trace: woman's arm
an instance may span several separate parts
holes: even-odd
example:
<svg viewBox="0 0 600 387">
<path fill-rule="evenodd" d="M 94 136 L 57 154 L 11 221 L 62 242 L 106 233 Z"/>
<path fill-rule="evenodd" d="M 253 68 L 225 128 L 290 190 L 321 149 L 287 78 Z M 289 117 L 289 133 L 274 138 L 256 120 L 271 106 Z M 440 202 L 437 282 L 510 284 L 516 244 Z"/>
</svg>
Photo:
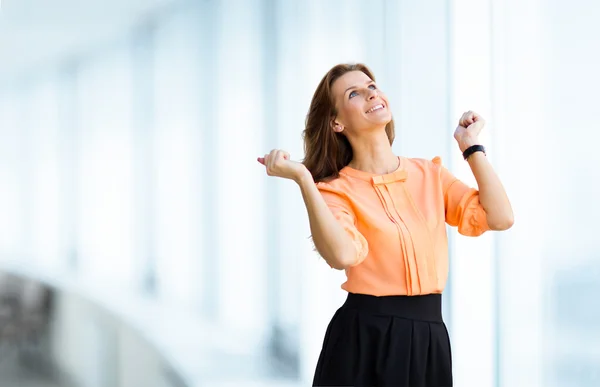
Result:
<svg viewBox="0 0 600 387">
<path fill-rule="evenodd" d="M 296 181 L 299 185 L 308 215 L 313 242 L 317 250 L 320 254 L 330 266 L 336 269 L 342 270 L 357 263 L 360 258 L 361 250 L 347 231 L 336 218 L 325 201 L 321 193 L 315 184 L 309 170 L 305 170 Z"/>
<path fill-rule="evenodd" d="M 351 215 L 341 200 L 338 204 L 338 220 L 329 207 L 315 183 L 310 173 L 303 164 L 290 160 L 287 152 L 279 150 L 274 150 L 257 160 L 265 166 L 268 176 L 275 176 L 293 180 L 299 185 L 308 214 L 313 242 L 318 252 L 332 268 L 342 270 L 359 262 L 366 253 L 366 240 L 357 232 L 353 235 L 348 231 L 354 226 L 343 227 L 342 223 L 351 223 Z"/>
<path fill-rule="evenodd" d="M 486 217 L 488 225 L 492 230 L 506 230 L 513 226 L 514 220 L 513 211 L 509 200 L 504 188 L 499 178 L 483 152 L 475 152 L 467 158 L 468 162 L 476 180 L 478 185 L 479 195 L 479 200 L 486 213 Z M 462 152 L 474 145 L 479 145 L 478 136 L 485 124 L 484 119 L 475 112 L 469 111 L 464 113 L 460 120 L 454 135 Z"/>
<path fill-rule="evenodd" d="M 493 230 L 506 230 L 513 226 L 514 220 L 513 212 L 510 202 L 503 186 L 499 178 L 485 154 L 481 152 L 477 152 L 468 157 L 468 162 L 475 178 L 477 182 L 479 193 L 479 200 L 485 211 L 488 225 Z"/>
</svg>

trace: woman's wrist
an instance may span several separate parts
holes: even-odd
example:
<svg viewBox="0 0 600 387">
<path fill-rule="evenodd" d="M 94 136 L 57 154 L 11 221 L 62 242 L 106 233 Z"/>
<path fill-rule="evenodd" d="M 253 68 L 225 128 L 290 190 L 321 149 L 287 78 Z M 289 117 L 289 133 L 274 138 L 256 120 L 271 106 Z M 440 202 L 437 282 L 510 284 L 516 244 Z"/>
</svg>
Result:
<svg viewBox="0 0 600 387">
<path fill-rule="evenodd" d="M 475 145 L 482 145 L 478 138 L 463 138 L 458 143 L 461 153 L 463 153 L 469 148 Z"/>
<path fill-rule="evenodd" d="M 299 168 L 298 172 L 294 178 L 294 180 L 297 184 L 301 186 L 307 184 L 305 183 L 309 183 L 314 184 L 314 180 L 311 173 L 310 172 L 303 164 L 300 165 L 303 167 Z"/>
</svg>

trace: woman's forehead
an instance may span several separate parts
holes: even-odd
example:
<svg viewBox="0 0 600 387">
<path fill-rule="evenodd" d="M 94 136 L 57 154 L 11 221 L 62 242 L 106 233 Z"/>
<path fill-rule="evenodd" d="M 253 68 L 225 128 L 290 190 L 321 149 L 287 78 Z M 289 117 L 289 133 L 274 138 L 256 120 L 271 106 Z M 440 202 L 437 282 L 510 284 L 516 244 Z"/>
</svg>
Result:
<svg viewBox="0 0 600 387">
<path fill-rule="evenodd" d="M 366 74 L 361 71 L 352 71 L 346 73 L 339 78 L 335 81 L 332 88 L 335 94 L 344 93 L 349 88 L 356 87 L 360 87 L 372 81 Z"/>
</svg>

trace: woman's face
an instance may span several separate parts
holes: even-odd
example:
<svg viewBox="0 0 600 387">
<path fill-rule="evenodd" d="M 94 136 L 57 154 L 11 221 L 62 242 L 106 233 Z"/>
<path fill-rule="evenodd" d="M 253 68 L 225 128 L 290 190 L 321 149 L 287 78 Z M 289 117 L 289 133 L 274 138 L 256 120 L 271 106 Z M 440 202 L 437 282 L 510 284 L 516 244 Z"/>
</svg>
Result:
<svg viewBox="0 0 600 387">
<path fill-rule="evenodd" d="M 333 83 L 332 87 L 332 91 L 336 108 L 338 113 L 333 124 L 333 129 L 337 132 L 347 131 L 347 133 L 357 133 L 377 128 L 383 128 L 391 121 L 392 117 L 387 98 L 385 95 L 367 75 L 361 71 L 352 71 L 344 74 Z"/>
</svg>

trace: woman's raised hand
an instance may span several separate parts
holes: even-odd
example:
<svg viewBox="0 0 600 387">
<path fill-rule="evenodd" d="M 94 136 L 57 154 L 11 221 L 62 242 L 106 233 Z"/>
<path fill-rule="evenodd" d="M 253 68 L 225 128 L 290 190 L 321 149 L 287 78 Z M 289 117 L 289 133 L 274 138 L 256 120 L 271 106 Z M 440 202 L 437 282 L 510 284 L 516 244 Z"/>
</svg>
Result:
<svg viewBox="0 0 600 387">
<path fill-rule="evenodd" d="M 282 150 L 274 149 L 269 154 L 265 154 L 264 157 L 258 157 L 257 161 L 266 167 L 266 171 L 267 175 L 290 179 L 298 182 L 309 172 L 302 163 L 290 160 L 290 156 L 288 152 Z"/>
</svg>

